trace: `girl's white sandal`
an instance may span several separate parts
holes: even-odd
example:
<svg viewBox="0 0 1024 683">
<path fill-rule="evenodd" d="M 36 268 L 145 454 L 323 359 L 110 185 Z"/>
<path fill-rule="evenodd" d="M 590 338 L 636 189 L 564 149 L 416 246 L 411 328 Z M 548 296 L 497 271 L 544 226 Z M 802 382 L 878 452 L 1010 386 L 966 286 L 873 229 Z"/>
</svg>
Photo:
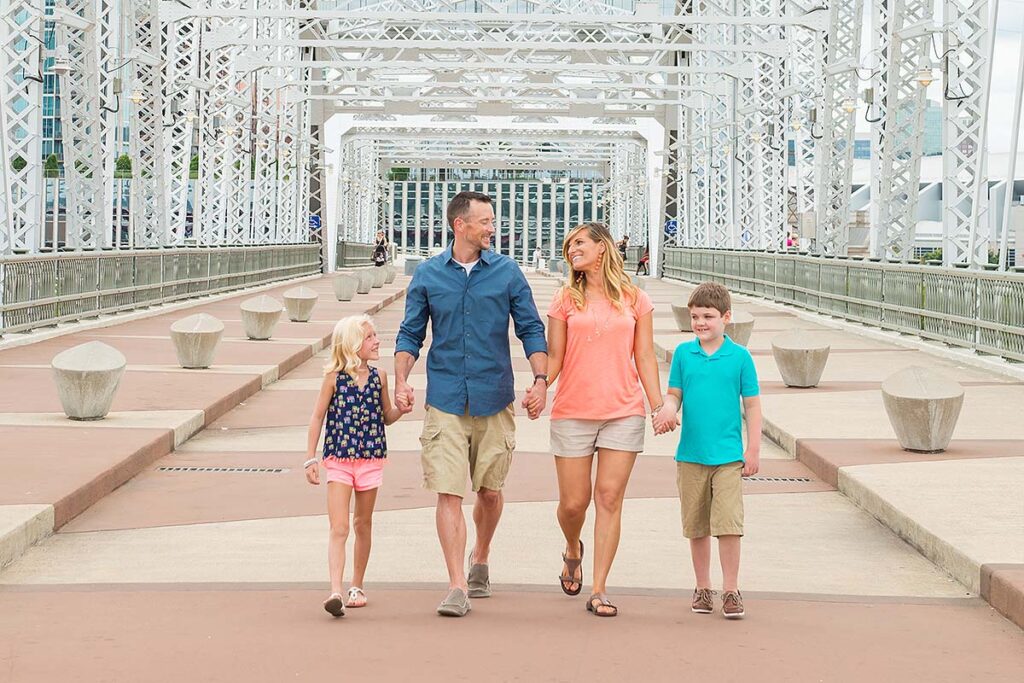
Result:
<svg viewBox="0 0 1024 683">
<path fill-rule="evenodd" d="M 367 599 L 365 593 L 361 588 L 353 586 L 349 588 L 347 596 L 346 606 L 352 608 L 357 608 L 364 607 L 367 603 Z M 357 601 L 361 601 L 361 604 L 353 604 Z"/>
</svg>

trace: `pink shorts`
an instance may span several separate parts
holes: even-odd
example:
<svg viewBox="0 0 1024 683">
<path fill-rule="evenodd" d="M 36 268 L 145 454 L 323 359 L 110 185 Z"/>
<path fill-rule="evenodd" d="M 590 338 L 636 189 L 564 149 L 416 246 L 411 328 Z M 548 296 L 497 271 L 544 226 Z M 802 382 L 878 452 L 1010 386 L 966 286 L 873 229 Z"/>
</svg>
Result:
<svg viewBox="0 0 1024 683">
<path fill-rule="evenodd" d="M 327 482 L 339 482 L 350 486 L 357 491 L 364 491 L 377 488 L 381 485 L 383 480 L 384 458 L 368 459 L 354 459 L 344 460 L 333 458 L 328 458 L 323 461 L 327 474 Z"/>
</svg>

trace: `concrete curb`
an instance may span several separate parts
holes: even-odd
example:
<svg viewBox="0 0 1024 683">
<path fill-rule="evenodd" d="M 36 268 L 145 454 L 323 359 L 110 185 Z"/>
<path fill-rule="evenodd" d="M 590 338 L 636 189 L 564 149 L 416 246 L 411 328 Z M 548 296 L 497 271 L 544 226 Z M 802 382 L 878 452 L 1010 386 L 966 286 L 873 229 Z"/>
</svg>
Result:
<svg viewBox="0 0 1024 683">
<path fill-rule="evenodd" d="M 859 507 L 867 512 L 898 536 L 920 552 L 927 559 L 975 593 L 980 593 L 980 575 L 981 565 L 954 546 L 936 535 L 892 504 L 876 491 L 857 478 L 858 466 L 839 468 L 838 473 L 838 489 Z"/>
<path fill-rule="evenodd" d="M 19 557 L 31 546 L 52 534 L 54 526 L 54 507 L 50 505 L 0 505 L 0 569 L 11 563 Z"/>
<path fill-rule="evenodd" d="M 331 335 L 328 334 L 281 359 L 276 366 L 276 372 L 265 372 L 191 416 L 162 435 L 98 475 L 52 505 L 0 505 L 0 568 L 14 562 L 33 545 L 58 530 L 65 524 L 160 459 L 173 451 L 217 419 L 314 356 L 330 344 Z M 143 315 L 122 316 L 85 327 L 57 331 L 51 330 L 52 334 L 19 341 L 17 346 L 85 329 L 104 327 L 187 307 L 208 303 L 213 297 L 187 301 L 187 306 L 160 307 Z M 405 285 L 363 310 L 371 316 L 405 296 Z M 226 298 L 266 288 L 231 292 Z M 279 282 L 272 285 L 278 287 L 283 283 Z"/>
<path fill-rule="evenodd" d="M 1011 565 L 987 564 L 981 566 L 981 596 L 999 612 L 1018 626 L 1024 629 L 1024 564 Z"/>
</svg>

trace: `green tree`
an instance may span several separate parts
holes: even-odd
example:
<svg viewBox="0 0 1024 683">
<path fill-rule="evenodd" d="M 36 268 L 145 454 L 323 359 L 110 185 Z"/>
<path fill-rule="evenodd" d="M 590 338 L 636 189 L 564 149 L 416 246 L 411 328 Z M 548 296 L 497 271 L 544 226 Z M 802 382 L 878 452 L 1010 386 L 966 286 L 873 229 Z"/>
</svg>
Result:
<svg viewBox="0 0 1024 683">
<path fill-rule="evenodd" d="M 130 158 L 127 154 L 123 154 L 116 159 L 115 178 L 132 178 L 132 163 Z"/>
<path fill-rule="evenodd" d="M 196 155 L 191 158 L 189 169 L 189 175 L 190 179 L 197 179 L 199 174 L 199 157 L 200 156 Z"/>
<path fill-rule="evenodd" d="M 393 181 L 402 180 L 408 180 L 410 171 L 410 169 L 406 167 L 394 167 L 389 170 L 388 179 Z"/>
<path fill-rule="evenodd" d="M 11 164 L 13 170 L 17 172 L 23 170 L 27 166 L 27 162 L 22 156 L 16 156 L 12 159 Z"/>
<path fill-rule="evenodd" d="M 49 178 L 60 178 L 60 163 L 58 158 L 55 154 L 51 154 L 46 159 L 44 167 L 44 177 Z"/>
</svg>

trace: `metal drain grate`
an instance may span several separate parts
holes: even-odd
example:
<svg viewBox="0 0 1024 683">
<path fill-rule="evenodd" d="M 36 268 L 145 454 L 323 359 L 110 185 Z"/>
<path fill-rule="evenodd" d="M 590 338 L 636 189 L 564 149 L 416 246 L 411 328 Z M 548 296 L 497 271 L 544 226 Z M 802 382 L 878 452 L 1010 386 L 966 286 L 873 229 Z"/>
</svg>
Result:
<svg viewBox="0 0 1024 683">
<path fill-rule="evenodd" d="M 287 468 L 244 467 L 214 467 L 192 466 L 167 466 L 157 468 L 158 471 L 165 472 L 215 473 L 268 473 L 272 474 L 289 472 Z"/>
<path fill-rule="evenodd" d="M 756 476 L 743 478 L 745 481 L 764 482 L 791 482 L 808 483 L 812 481 L 812 479 L 805 477 L 778 477 Z"/>
</svg>

